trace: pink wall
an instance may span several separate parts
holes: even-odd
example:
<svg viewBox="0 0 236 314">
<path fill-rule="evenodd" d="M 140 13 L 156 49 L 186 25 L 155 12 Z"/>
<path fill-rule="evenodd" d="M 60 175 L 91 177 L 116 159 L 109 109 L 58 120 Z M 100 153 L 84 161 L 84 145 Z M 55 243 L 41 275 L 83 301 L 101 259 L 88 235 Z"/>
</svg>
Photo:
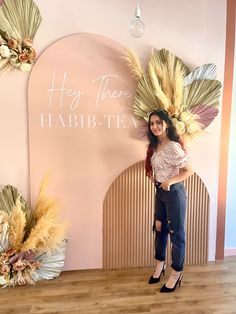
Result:
<svg viewBox="0 0 236 314">
<path fill-rule="evenodd" d="M 151 47 L 169 49 L 182 58 L 188 65 L 195 67 L 208 62 L 214 62 L 218 68 L 219 79 L 223 82 L 225 33 L 225 17 L 226 1 L 204 0 L 195 1 L 185 0 L 175 1 L 171 0 L 161 1 L 152 0 L 140 2 L 142 10 L 142 18 L 146 25 L 145 35 L 138 40 L 130 37 L 128 30 L 128 25 L 133 18 L 136 1 L 107 1 L 103 0 L 97 1 L 85 1 L 71 0 L 69 5 L 63 0 L 42 1 L 38 0 L 36 2 L 40 8 L 43 17 L 43 21 L 36 36 L 34 46 L 39 53 L 46 49 L 50 44 L 63 37 L 68 35 L 82 32 L 99 34 L 112 39 L 119 43 L 133 47 L 145 60 Z M 10 183 L 17 186 L 25 196 L 28 191 L 28 158 L 26 94 L 28 74 L 16 72 L 0 77 L 1 95 L 0 118 L 1 153 L 0 158 L 0 185 Z M 211 199 L 210 249 L 209 258 L 214 260 L 215 252 L 217 181 L 219 160 L 219 141 L 220 117 L 218 117 L 208 129 L 206 134 L 192 143 L 191 150 L 193 165 L 196 171 L 204 181 L 209 191 Z"/>
</svg>

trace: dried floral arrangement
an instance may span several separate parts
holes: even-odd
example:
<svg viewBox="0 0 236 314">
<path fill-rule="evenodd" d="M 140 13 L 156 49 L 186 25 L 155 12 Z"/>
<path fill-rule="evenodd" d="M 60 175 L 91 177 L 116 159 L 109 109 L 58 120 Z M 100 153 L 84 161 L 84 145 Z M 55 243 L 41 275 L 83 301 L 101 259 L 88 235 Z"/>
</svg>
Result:
<svg viewBox="0 0 236 314">
<path fill-rule="evenodd" d="M 18 69 L 22 71 L 30 71 L 36 59 L 36 53 L 32 45 L 35 34 L 42 20 L 39 10 L 33 0 L 5 0 L 0 7 L 0 72 Z"/>
<path fill-rule="evenodd" d="M 54 198 L 46 197 L 46 189 L 49 181 L 46 177 L 41 184 L 34 211 L 30 210 L 29 206 L 16 188 L 10 185 L 5 186 L 0 194 L 0 285 L 3 287 L 28 284 L 33 284 L 40 280 L 47 279 L 53 279 L 59 275 L 64 264 L 66 243 L 65 238 L 66 224 L 58 217 L 59 202 Z"/>
<path fill-rule="evenodd" d="M 147 130 L 148 117 L 151 112 L 158 109 L 167 111 L 172 119 L 173 123 L 178 133 L 183 140 L 191 139 L 202 132 L 214 119 L 217 115 L 220 95 L 221 83 L 216 78 L 216 66 L 213 64 L 206 64 L 201 66 L 190 72 L 189 68 L 184 64 L 182 60 L 167 50 L 153 50 L 150 57 L 146 71 L 144 71 L 139 58 L 133 50 L 127 48 L 125 59 L 131 71 L 131 75 L 138 81 L 133 108 L 135 116 L 143 119 L 143 132 L 140 137 L 144 138 Z"/>
</svg>

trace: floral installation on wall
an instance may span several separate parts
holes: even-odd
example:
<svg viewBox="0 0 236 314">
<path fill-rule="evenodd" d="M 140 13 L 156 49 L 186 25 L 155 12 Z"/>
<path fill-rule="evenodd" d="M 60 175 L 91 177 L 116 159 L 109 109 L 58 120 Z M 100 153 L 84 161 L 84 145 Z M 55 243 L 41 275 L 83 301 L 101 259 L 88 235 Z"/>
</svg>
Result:
<svg viewBox="0 0 236 314">
<path fill-rule="evenodd" d="M 58 217 L 59 203 L 57 199 L 51 197 L 47 197 L 46 192 L 48 184 L 48 178 L 45 178 L 41 185 L 34 211 L 32 211 L 27 203 L 14 186 L 6 185 L 0 193 L 0 286 L 5 287 L 18 285 L 33 284 L 40 280 L 46 279 L 49 280 L 58 277 L 64 264 L 66 239 L 65 239 L 66 223 Z"/>
<path fill-rule="evenodd" d="M 16 69 L 23 71 L 30 71 L 36 60 L 36 53 L 33 47 L 33 39 L 42 19 L 38 8 L 33 0 L 5 0 L 0 6 L 0 72 L 3 72 Z"/>
<path fill-rule="evenodd" d="M 213 64 L 206 64 L 199 67 L 191 72 L 181 59 L 177 57 L 169 51 L 164 49 L 160 50 L 153 50 L 145 72 L 138 57 L 133 50 L 127 49 L 124 58 L 131 70 L 131 75 L 138 81 L 133 108 L 134 115 L 138 118 L 143 119 L 141 139 L 145 139 L 147 132 L 147 127 L 148 117 L 151 112 L 158 109 L 164 110 L 168 112 L 178 133 L 181 137 L 183 141 L 191 139 L 200 134 L 214 119 L 217 115 L 218 111 L 221 83 L 216 78 L 216 66 Z"/>
</svg>

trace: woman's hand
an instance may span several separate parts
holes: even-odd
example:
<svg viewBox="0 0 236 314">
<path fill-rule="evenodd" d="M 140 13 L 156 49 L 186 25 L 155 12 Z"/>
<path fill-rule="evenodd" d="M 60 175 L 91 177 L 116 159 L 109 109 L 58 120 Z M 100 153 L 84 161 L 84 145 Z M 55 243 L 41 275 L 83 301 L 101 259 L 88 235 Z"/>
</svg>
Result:
<svg viewBox="0 0 236 314">
<path fill-rule="evenodd" d="M 146 174 L 150 180 L 154 183 L 155 183 L 155 179 L 153 175 L 153 172 L 151 171 L 147 173 Z"/>
<path fill-rule="evenodd" d="M 161 183 L 161 188 L 166 191 L 170 191 L 170 187 L 171 185 L 169 181 L 170 180 L 167 180 Z"/>
<path fill-rule="evenodd" d="M 153 176 L 149 176 L 149 178 L 154 184 L 155 182 L 155 178 Z"/>
</svg>

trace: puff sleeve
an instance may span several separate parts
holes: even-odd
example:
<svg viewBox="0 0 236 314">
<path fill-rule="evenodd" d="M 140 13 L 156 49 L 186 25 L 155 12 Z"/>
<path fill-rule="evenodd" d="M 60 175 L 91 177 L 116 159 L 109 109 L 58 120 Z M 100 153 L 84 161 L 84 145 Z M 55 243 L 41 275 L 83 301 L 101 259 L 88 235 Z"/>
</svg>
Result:
<svg viewBox="0 0 236 314">
<path fill-rule="evenodd" d="M 182 168 L 187 165 L 190 161 L 190 158 L 186 152 L 182 149 L 181 145 L 177 142 L 172 141 L 170 145 L 169 144 L 167 148 L 165 151 L 165 156 L 164 158 L 166 163 L 170 165 L 175 167 Z"/>
</svg>

